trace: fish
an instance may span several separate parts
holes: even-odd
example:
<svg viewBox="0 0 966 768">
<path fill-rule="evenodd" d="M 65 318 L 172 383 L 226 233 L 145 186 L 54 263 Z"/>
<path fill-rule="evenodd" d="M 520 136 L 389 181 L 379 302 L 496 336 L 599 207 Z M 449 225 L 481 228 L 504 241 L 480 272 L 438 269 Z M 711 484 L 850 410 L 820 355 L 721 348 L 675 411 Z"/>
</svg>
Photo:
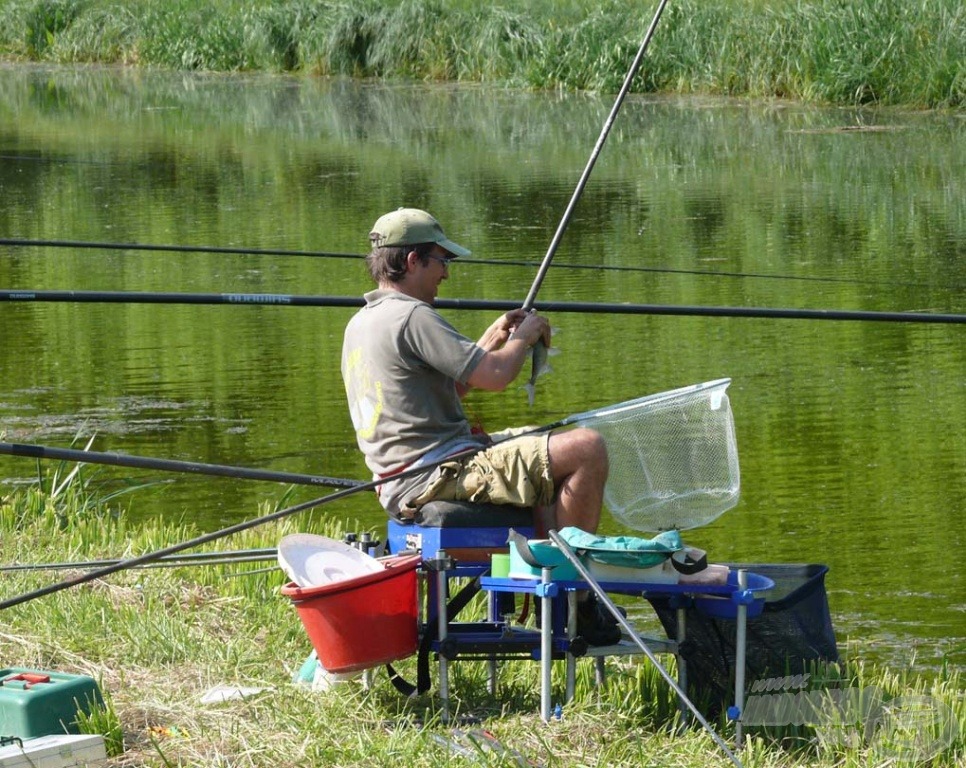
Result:
<svg viewBox="0 0 966 768">
<path fill-rule="evenodd" d="M 530 349 L 531 357 L 531 375 L 524 387 L 527 393 L 528 399 L 528 404 L 532 407 L 535 400 L 536 382 L 539 377 L 553 371 L 548 362 L 548 357 L 559 354 L 560 350 L 558 348 L 548 347 L 540 340 Z"/>
</svg>

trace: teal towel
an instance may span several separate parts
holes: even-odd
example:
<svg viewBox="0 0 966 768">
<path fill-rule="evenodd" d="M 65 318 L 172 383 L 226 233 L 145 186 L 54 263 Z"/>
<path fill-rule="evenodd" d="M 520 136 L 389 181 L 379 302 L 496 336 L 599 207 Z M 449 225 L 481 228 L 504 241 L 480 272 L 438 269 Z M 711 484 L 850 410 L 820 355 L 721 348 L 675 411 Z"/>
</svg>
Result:
<svg viewBox="0 0 966 768">
<path fill-rule="evenodd" d="M 592 559 L 602 563 L 632 568 L 648 568 L 660 564 L 674 553 L 684 549 L 678 530 L 665 531 L 650 539 L 628 536 L 604 536 L 587 532 L 577 527 L 567 527 L 559 531 L 559 535 L 574 549 L 584 551 Z"/>
</svg>

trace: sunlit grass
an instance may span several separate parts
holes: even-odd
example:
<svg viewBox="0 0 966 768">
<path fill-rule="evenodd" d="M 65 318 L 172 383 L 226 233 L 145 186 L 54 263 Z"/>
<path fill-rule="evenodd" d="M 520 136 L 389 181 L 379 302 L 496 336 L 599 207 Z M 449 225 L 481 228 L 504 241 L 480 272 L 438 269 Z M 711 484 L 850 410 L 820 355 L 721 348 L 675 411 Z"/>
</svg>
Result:
<svg viewBox="0 0 966 768">
<path fill-rule="evenodd" d="M 615 91 L 620 85 L 656 6 L 628 6 L 615 0 L 488 4 L 481 5 L 458 0 L 365 0 L 353 3 L 323 3 L 301 0 L 252 3 L 222 0 L 14 0 L 0 8 L 0 53 L 45 61 L 122 63 L 190 70 L 236 71 L 243 70 L 301 71 L 323 75 L 491 82 L 513 87 Z M 845 3 L 834 0 L 671 0 L 635 90 L 785 97 L 817 102 L 903 104 L 932 107 L 962 107 L 966 93 L 966 10 L 958 0 L 857 0 Z"/>
<path fill-rule="evenodd" d="M 279 568 L 245 564 L 126 571 L 5 610 L 0 651 L 10 665 L 85 674 L 99 681 L 106 707 L 80 719 L 83 731 L 103 734 L 123 765 L 390 766 L 405 755 L 407 765 L 432 766 L 466 764 L 451 748 L 466 744 L 467 730 L 485 727 L 502 745 L 544 766 L 733 765 L 708 734 L 694 726 L 682 727 L 675 696 L 648 661 L 609 661 L 606 685 L 596 688 L 590 663 L 578 663 L 577 694 L 558 721 L 540 722 L 538 664 L 512 661 L 501 665 L 498 696 L 488 693 L 485 664 L 475 661 L 452 666 L 453 723 L 443 723 L 436 694 L 403 699 L 378 671 L 369 690 L 353 681 L 326 692 L 313 692 L 290 682 L 310 648 L 292 606 L 277 592 L 284 578 Z M 39 488 L 21 490 L 0 499 L 0 562 L 48 562 L 151 551 L 198 534 L 191 525 L 161 521 L 131 528 L 124 513 L 98 502 L 77 474 L 56 502 Z M 889 750 L 909 748 L 910 734 L 897 727 L 888 732 L 894 738 L 841 739 L 835 731 L 817 743 L 815 731 L 799 727 L 752 734 L 739 756 L 746 767 L 892 765 Z M 933 678 L 860 665 L 837 673 L 848 686 L 879 690 L 889 702 L 931 700 L 955 734 L 924 763 L 937 768 L 962 764 L 966 715 L 961 672 L 947 669 Z M 273 546 L 283 534 L 300 529 L 335 534 L 350 521 L 320 523 L 300 518 L 257 528 L 214 545 L 223 549 Z M 3 595 L 7 599 L 57 579 L 45 571 L 5 573 Z M 219 683 L 263 689 L 247 698 L 216 704 L 201 703 L 201 695 Z M 480 765 L 516 765 L 516 757 L 480 750 Z M 562 664 L 554 669 L 554 692 L 563 690 Z M 406 677 L 415 677 L 411 658 L 397 665 Z M 728 722 L 713 725 L 730 742 L 734 734 Z M 945 734 L 932 722 L 933 736 Z"/>
</svg>

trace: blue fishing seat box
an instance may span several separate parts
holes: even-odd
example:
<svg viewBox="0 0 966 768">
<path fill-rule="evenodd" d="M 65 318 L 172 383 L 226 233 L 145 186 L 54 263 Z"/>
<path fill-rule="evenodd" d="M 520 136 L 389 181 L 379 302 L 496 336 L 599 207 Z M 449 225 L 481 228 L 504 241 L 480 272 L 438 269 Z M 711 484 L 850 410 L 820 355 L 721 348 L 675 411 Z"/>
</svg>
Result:
<svg viewBox="0 0 966 768">
<path fill-rule="evenodd" d="M 440 549 L 444 550 L 459 563 L 489 565 L 490 554 L 508 552 L 508 529 L 512 527 L 527 537 L 533 536 L 533 510 L 492 504 L 474 504 L 466 502 L 434 501 L 423 506 L 413 521 L 398 521 L 390 519 L 388 527 L 388 546 L 393 555 L 408 551 L 420 551 L 425 559 L 432 559 Z"/>
<path fill-rule="evenodd" d="M 22 668 L 0 669 L 0 736 L 14 736 L 23 739 L 49 735 L 79 732 L 76 721 L 79 710 L 88 714 L 93 706 L 103 706 L 103 699 L 97 683 L 91 678 L 86 676 Z"/>
</svg>

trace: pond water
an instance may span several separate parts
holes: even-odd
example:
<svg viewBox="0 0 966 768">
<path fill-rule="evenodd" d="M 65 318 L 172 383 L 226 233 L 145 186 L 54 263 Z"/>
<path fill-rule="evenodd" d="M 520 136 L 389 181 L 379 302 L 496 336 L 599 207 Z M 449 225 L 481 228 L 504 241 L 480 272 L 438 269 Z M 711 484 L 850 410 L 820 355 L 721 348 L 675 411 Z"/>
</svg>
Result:
<svg viewBox="0 0 966 768">
<path fill-rule="evenodd" d="M 363 253 L 375 217 L 402 204 L 428 208 L 474 256 L 452 267 L 443 297 L 523 301 L 613 101 L 610 96 L 533 94 L 466 87 L 382 84 L 259 76 L 203 76 L 114 70 L 3 67 L 0 75 L 0 238 Z M 467 409 L 489 427 L 553 422 L 569 413 L 720 377 L 729 377 L 743 478 L 740 504 L 713 523 L 684 537 L 718 561 L 827 563 L 830 604 L 840 640 L 851 652 L 902 666 L 966 663 L 966 332 L 963 325 L 547 312 L 558 331 L 553 373 L 541 379 L 534 407 L 515 384 L 502 394 L 472 393 Z M 623 107 L 540 292 L 540 301 L 966 313 L 966 121 L 959 115 L 807 108 L 791 104 L 631 97 Z M 63 447 L 95 437 L 94 450 L 363 479 L 338 372 L 342 330 L 353 309 L 291 306 L 7 301 L 0 304 L 0 433 L 4 441 Z M 256 255 L 0 245 L 0 289 L 11 291 L 111 291 L 358 296 L 371 286 L 358 258 Z M 208 530 L 260 515 L 264 504 L 289 504 L 323 495 L 318 489 L 242 481 L 91 467 L 96 481 L 154 483 L 126 499 L 133 517 L 187 518 Z M 385 518 L 370 494 L 358 494 L 317 511 L 378 530 Z M 1 456 L 0 490 L 36 480 L 34 461 Z M 469 336 L 483 332 L 494 312 L 446 311 Z"/>
</svg>

